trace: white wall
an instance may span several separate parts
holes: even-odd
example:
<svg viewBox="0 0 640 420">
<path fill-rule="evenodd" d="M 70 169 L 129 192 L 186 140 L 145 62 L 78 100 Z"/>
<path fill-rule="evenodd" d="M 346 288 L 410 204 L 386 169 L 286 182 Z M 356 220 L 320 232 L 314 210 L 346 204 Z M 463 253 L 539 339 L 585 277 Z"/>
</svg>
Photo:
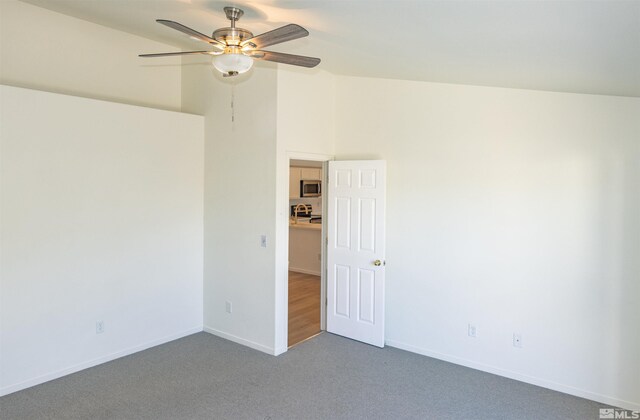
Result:
<svg viewBox="0 0 640 420">
<path fill-rule="evenodd" d="M 4 86 L 0 86 L 1 213 L 0 264 L 0 394 L 8 393 L 194 332 L 202 330 L 203 130 L 202 117 Z M 96 335 L 97 320 L 104 321 L 106 332 Z"/>
<path fill-rule="evenodd" d="M 249 73 L 232 79 L 224 79 L 212 69 L 210 60 L 199 57 L 185 57 L 183 69 L 183 110 L 205 115 L 205 197 L 204 327 L 206 331 L 270 354 L 279 354 L 286 351 L 287 295 L 286 289 L 288 229 L 289 175 L 288 151 L 293 150 L 300 156 L 322 158 L 333 149 L 333 76 L 323 72 L 300 73 L 296 70 L 287 71 L 271 63 L 258 62 Z M 260 235 L 267 235 L 267 248 L 260 247 Z M 232 304 L 232 314 L 226 312 L 226 301 Z"/>
<path fill-rule="evenodd" d="M 388 164 L 387 195 L 387 236 L 386 339 L 390 345 L 628 408 L 640 408 L 640 309 L 640 288 L 640 99 L 555 93 L 361 78 L 337 77 L 336 154 L 339 159 L 386 159 Z M 524 348 L 512 346 L 512 333 L 522 333 Z M 477 325 L 478 338 L 467 337 L 467 323 Z"/>
<path fill-rule="evenodd" d="M 204 308 L 204 327 L 207 331 L 272 354 L 274 350 L 274 285 L 276 137 L 276 66 L 267 64 L 256 68 L 249 73 L 234 79 L 222 79 L 220 74 L 214 74 L 210 61 L 197 57 L 185 59 L 183 74 L 183 102 L 185 109 L 205 116 L 205 139 Z M 260 237 L 267 234 L 267 248 L 260 247 Z M 232 302 L 233 313 L 226 313 L 226 301 Z M 231 104 L 233 96 L 235 121 L 231 121 L 232 115 Z"/>
<path fill-rule="evenodd" d="M 298 158 L 325 159 L 333 149 L 333 76 L 325 72 L 284 69 L 270 63 L 258 62 L 249 73 L 233 79 L 224 79 L 211 68 L 210 59 L 199 57 L 185 57 L 183 71 L 183 110 L 205 115 L 205 241 L 204 286 L 204 330 L 270 354 L 280 354 L 287 349 L 286 327 L 287 314 L 288 181 L 289 153 L 295 153 Z M 267 234 L 267 248 L 260 247 L 260 237 Z M 232 302 L 232 314 L 226 312 L 226 301 Z M 232 97 L 234 119 L 232 123 Z"/>
<path fill-rule="evenodd" d="M 302 69 L 291 66 L 281 65 L 278 69 L 277 83 L 278 127 L 278 145 L 281 151 L 309 154 L 331 155 L 334 151 L 335 112 L 335 76 L 325 71 L 317 69 Z"/>
<path fill-rule="evenodd" d="M 177 48 L 54 12 L 15 0 L 0 0 L 0 83 L 9 85 L 119 102 L 180 111 L 181 103 L 181 75 L 180 58 L 143 59 L 138 57 L 139 53 L 173 51 Z"/>
</svg>

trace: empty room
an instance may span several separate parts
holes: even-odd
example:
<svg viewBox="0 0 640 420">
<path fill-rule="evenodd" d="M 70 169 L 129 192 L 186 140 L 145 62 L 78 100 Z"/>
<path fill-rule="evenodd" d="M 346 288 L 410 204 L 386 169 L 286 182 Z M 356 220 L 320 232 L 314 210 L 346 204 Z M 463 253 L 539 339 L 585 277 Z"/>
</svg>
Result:
<svg viewBox="0 0 640 420">
<path fill-rule="evenodd" d="M 0 419 L 640 419 L 640 1 L 634 0 L 348 0 L 344 1 L 92 0 L 0 0 Z"/>
</svg>

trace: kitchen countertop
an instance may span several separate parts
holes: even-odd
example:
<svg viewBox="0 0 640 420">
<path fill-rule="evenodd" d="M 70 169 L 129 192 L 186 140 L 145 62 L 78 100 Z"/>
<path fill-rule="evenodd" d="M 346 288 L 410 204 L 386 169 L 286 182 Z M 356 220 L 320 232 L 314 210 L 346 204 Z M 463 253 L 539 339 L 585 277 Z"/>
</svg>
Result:
<svg viewBox="0 0 640 420">
<path fill-rule="evenodd" d="M 314 230 L 321 231 L 323 225 L 319 224 L 315 224 L 309 223 L 309 220 L 301 220 L 299 219 L 297 224 L 295 224 L 291 219 L 289 225 L 291 228 L 302 229 Z"/>
</svg>

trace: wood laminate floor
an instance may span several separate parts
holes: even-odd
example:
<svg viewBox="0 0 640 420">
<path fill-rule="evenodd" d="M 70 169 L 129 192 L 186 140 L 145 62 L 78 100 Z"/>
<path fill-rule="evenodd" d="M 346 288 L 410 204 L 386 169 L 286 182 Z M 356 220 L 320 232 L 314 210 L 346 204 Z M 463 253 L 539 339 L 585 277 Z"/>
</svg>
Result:
<svg viewBox="0 0 640 420">
<path fill-rule="evenodd" d="M 289 298 L 288 307 L 289 311 L 288 320 L 288 346 L 294 345 L 320 332 L 320 276 L 310 275 L 289 271 L 289 279 L 288 283 L 289 293 Z"/>
</svg>

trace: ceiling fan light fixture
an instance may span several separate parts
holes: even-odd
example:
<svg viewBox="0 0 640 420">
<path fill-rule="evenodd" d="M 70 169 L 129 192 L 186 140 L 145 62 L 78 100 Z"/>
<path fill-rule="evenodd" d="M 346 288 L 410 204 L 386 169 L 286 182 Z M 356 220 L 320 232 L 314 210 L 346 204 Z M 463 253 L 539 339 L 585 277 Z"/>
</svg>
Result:
<svg viewBox="0 0 640 420">
<path fill-rule="evenodd" d="M 251 69 L 253 63 L 253 59 L 240 53 L 224 53 L 226 54 L 218 55 L 213 57 L 213 65 L 217 70 L 226 75 L 235 75 L 244 73 Z"/>
</svg>

